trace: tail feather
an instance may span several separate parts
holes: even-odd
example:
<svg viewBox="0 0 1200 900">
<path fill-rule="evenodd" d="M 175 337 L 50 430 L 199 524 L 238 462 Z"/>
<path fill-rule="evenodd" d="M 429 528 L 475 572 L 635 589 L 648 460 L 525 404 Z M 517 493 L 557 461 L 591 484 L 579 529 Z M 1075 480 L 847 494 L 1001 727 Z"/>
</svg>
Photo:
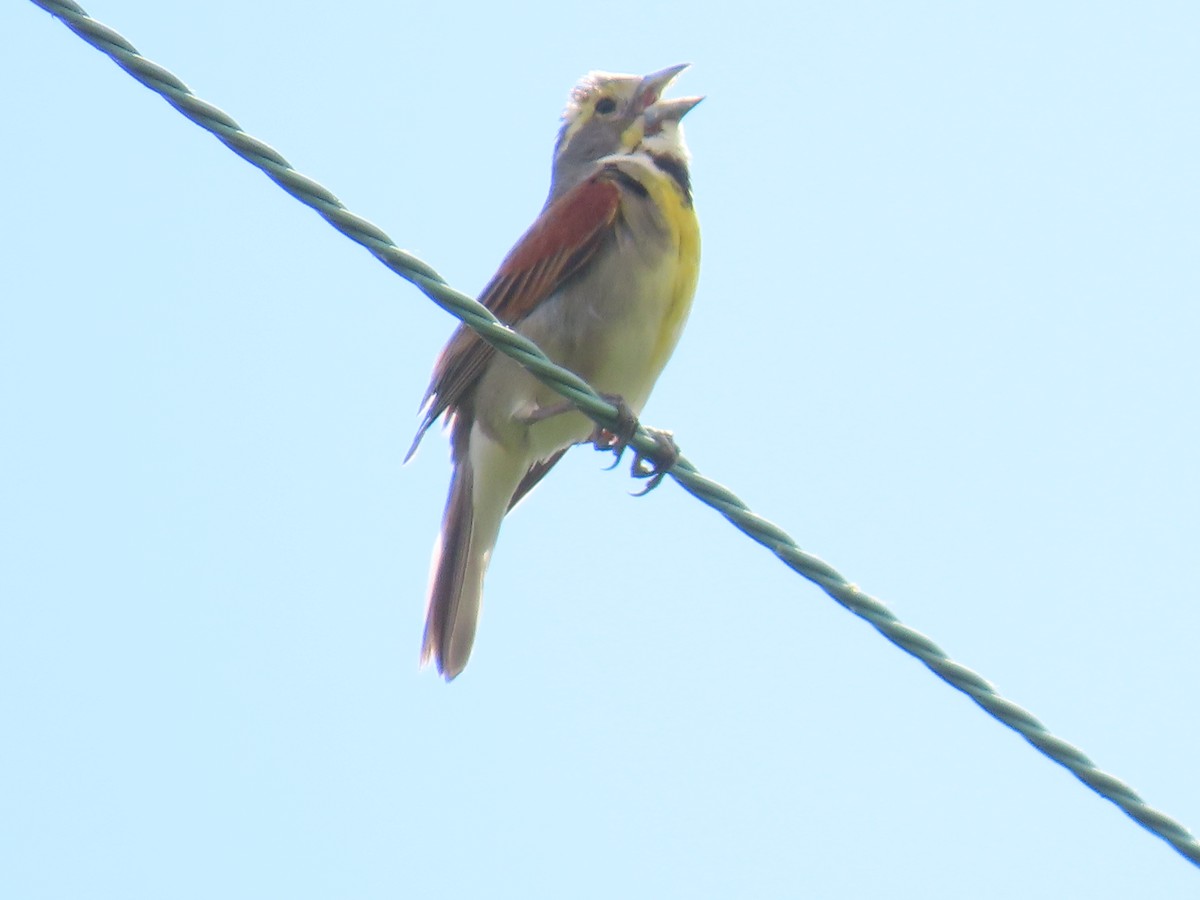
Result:
<svg viewBox="0 0 1200 900">
<path fill-rule="evenodd" d="M 493 439 L 481 427 L 464 425 L 453 435 L 454 467 L 439 540 L 434 552 L 429 588 L 426 625 L 421 655 L 422 665 L 432 661 L 448 681 L 464 670 L 473 645 L 480 608 L 484 577 L 504 516 L 514 502 L 514 494 L 524 493 L 557 459 L 557 454 L 545 464 L 533 465 L 522 452 L 515 452 Z"/>
<path fill-rule="evenodd" d="M 473 479 L 470 465 L 455 465 L 440 536 L 434 552 L 430 581 L 426 622 L 420 664 L 435 663 L 439 672 L 449 680 L 458 675 L 465 667 L 473 642 L 480 604 L 482 573 L 470 578 L 471 543 L 473 528 Z"/>
</svg>

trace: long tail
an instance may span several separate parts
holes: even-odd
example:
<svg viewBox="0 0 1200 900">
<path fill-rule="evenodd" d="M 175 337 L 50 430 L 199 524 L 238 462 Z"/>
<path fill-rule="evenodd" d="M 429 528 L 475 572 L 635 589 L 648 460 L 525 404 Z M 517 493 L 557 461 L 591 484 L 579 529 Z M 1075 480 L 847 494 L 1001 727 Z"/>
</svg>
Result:
<svg viewBox="0 0 1200 900">
<path fill-rule="evenodd" d="M 473 478 L 469 464 L 455 465 L 440 533 L 434 552 L 428 596 L 426 620 L 421 656 L 422 666 L 434 661 L 439 672 L 449 680 L 460 673 L 466 665 L 473 642 L 481 599 L 482 577 L 469 578 L 471 539 L 473 519 Z"/>
<path fill-rule="evenodd" d="M 481 603 L 484 576 L 502 520 L 527 466 L 477 430 L 472 429 L 469 438 L 456 442 L 454 467 L 440 535 L 434 551 L 427 603 L 427 614 L 420 664 L 435 663 L 439 672 L 449 681 L 462 672 L 466 665 L 473 645 Z"/>
</svg>

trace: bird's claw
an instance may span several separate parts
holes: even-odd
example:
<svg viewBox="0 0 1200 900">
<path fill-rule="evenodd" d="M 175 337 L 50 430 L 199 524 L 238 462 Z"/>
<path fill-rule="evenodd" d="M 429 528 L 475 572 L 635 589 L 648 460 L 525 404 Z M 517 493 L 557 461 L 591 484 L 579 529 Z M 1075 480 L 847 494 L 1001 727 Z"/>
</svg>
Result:
<svg viewBox="0 0 1200 900">
<path fill-rule="evenodd" d="M 645 429 L 655 442 L 655 450 L 645 453 L 636 450 L 630 471 L 631 477 L 648 481 L 642 490 L 634 492 L 633 496 L 643 496 L 657 487 L 679 458 L 680 451 L 670 432 L 652 429 Z M 639 427 L 638 419 L 622 397 L 613 395 L 602 395 L 617 408 L 617 420 L 613 428 L 596 427 L 592 437 L 592 442 L 596 449 L 603 452 L 614 452 L 615 458 L 608 470 L 615 468 L 621 461 Z"/>
<path fill-rule="evenodd" d="M 597 426 L 592 436 L 592 443 L 599 452 L 614 452 L 615 458 L 608 470 L 615 468 L 621 461 L 625 451 L 636 432 L 639 424 L 636 416 L 623 398 L 617 395 L 604 394 L 603 398 L 614 405 L 617 411 L 616 423 L 612 429 Z"/>
<path fill-rule="evenodd" d="M 634 493 L 635 497 L 643 496 L 658 487 L 678 460 L 681 454 L 671 432 L 652 429 L 647 429 L 648 434 L 655 440 L 655 449 L 648 453 L 636 453 L 631 468 L 631 477 L 638 479 L 647 479 L 647 484 L 643 489 Z"/>
</svg>

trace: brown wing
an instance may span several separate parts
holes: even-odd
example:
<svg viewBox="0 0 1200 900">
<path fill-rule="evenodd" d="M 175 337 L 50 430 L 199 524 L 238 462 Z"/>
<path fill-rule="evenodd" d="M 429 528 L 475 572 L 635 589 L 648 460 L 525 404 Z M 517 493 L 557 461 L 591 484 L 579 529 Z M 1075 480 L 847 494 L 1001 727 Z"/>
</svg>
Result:
<svg viewBox="0 0 1200 900">
<path fill-rule="evenodd" d="M 601 245 L 603 236 L 615 220 L 621 193 L 610 174 L 603 170 L 564 194 L 546 209 L 512 249 L 478 300 L 508 326 L 518 323 L 584 265 Z M 444 412 L 457 406 L 483 371 L 494 350 L 463 324 L 459 326 L 438 358 L 431 382 L 422 403 L 426 414 L 408 456 L 412 455 L 426 430 Z"/>
</svg>

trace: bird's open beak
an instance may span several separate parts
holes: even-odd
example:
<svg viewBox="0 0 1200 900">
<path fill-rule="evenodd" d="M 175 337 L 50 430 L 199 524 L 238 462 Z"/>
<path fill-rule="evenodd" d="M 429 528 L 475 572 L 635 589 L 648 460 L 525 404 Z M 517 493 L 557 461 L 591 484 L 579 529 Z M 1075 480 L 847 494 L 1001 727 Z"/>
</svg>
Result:
<svg viewBox="0 0 1200 900">
<path fill-rule="evenodd" d="M 685 97 L 657 101 L 645 111 L 644 116 L 646 134 L 655 134 L 659 132 L 664 122 L 674 122 L 678 123 L 681 118 L 703 100 L 703 97 Z"/>
<path fill-rule="evenodd" d="M 701 101 L 704 97 L 692 97 L 663 100 L 660 95 L 680 73 L 689 68 L 690 64 L 678 64 L 664 69 L 644 77 L 638 91 L 639 104 L 644 113 L 645 134 L 655 134 L 659 132 L 664 122 L 677 122 Z"/>
<path fill-rule="evenodd" d="M 638 89 L 639 107 L 643 110 L 649 107 L 658 101 L 662 93 L 673 80 L 691 65 L 686 63 L 669 67 L 657 72 L 644 76 Z"/>
</svg>

